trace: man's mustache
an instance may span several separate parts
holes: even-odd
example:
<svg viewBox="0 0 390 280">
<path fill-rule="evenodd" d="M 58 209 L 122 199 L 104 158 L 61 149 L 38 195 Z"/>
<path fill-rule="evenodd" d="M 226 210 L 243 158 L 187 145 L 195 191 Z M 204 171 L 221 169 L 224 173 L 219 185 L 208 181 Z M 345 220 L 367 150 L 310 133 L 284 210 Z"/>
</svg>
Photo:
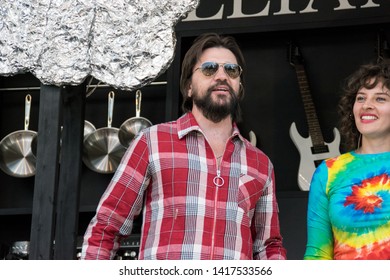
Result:
<svg viewBox="0 0 390 280">
<path fill-rule="evenodd" d="M 208 92 L 210 95 L 212 91 L 216 88 L 222 85 L 227 86 L 228 88 L 229 93 L 231 97 L 234 101 L 238 101 L 237 95 L 231 86 L 225 81 L 220 81 L 215 84 L 216 85 L 211 86 L 208 90 Z"/>
</svg>

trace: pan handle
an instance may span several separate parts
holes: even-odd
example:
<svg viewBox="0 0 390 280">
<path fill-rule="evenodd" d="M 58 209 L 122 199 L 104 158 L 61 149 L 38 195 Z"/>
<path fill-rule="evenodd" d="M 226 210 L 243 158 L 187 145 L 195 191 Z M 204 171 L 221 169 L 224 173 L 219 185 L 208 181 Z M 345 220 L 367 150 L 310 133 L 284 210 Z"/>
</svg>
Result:
<svg viewBox="0 0 390 280">
<path fill-rule="evenodd" d="M 136 117 L 139 118 L 141 113 L 141 103 L 142 95 L 141 90 L 137 90 L 136 93 L 136 102 L 135 100 L 136 106 Z"/>
<path fill-rule="evenodd" d="M 32 98 L 30 94 L 27 94 L 25 98 L 25 112 L 24 129 L 27 130 L 29 129 L 30 116 L 31 102 L 31 100 Z"/>
<path fill-rule="evenodd" d="M 114 105 L 114 101 L 115 93 L 112 91 L 110 91 L 108 95 L 108 114 L 107 127 L 111 128 L 112 124 L 113 112 Z"/>
</svg>

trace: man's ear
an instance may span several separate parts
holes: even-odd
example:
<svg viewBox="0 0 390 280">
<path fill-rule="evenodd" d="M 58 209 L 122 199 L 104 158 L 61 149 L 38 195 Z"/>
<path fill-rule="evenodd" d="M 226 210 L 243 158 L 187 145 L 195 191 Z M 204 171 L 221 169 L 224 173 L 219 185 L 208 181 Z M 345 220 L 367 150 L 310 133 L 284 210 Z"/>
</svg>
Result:
<svg viewBox="0 0 390 280">
<path fill-rule="evenodd" d="M 188 86 L 187 91 L 187 95 L 188 97 L 192 97 L 192 87 L 191 82 Z"/>
<path fill-rule="evenodd" d="M 239 99 L 242 100 L 244 96 L 245 92 L 244 88 L 242 83 L 240 81 L 239 88 Z"/>
</svg>

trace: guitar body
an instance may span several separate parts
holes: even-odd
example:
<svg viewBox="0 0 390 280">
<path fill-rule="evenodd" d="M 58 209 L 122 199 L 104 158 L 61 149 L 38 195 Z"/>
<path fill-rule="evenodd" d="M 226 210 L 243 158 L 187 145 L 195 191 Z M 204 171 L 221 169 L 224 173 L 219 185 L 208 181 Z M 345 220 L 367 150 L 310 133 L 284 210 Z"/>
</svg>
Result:
<svg viewBox="0 0 390 280">
<path fill-rule="evenodd" d="M 339 149 L 340 143 L 340 134 L 337 128 L 334 128 L 333 132 L 334 134 L 334 140 L 330 143 L 324 143 L 327 147 L 329 151 L 322 153 L 313 153 L 312 149 L 312 145 L 313 147 L 311 136 L 305 138 L 301 136 L 297 130 L 295 122 L 293 122 L 290 128 L 290 136 L 295 145 L 299 152 L 300 156 L 300 161 L 298 173 L 298 182 L 299 188 L 303 191 L 309 191 L 310 187 L 311 180 L 314 172 L 317 166 L 325 159 L 333 157 L 340 155 Z"/>
</svg>

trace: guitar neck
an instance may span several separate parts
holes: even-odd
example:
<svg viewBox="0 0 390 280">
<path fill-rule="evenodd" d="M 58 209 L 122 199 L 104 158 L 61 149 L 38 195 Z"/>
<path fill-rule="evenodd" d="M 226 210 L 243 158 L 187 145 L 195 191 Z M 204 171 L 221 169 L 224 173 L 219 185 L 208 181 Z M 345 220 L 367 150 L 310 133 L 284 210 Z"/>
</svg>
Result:
<svg viewBox="0 0 390 280">
<path fill-rule="evenodd" d="M 313 146 L 324 146 L 324 141 L 316 111 L 312 98 L 308 83 L 306 72 L 304 66 L 301 64 L 295 64 L 295 68 L 298 80 L 300 91 L 304 107 L 304 110 L 306 115 L 309 132 L 312 140 Z"/>
</svg>

